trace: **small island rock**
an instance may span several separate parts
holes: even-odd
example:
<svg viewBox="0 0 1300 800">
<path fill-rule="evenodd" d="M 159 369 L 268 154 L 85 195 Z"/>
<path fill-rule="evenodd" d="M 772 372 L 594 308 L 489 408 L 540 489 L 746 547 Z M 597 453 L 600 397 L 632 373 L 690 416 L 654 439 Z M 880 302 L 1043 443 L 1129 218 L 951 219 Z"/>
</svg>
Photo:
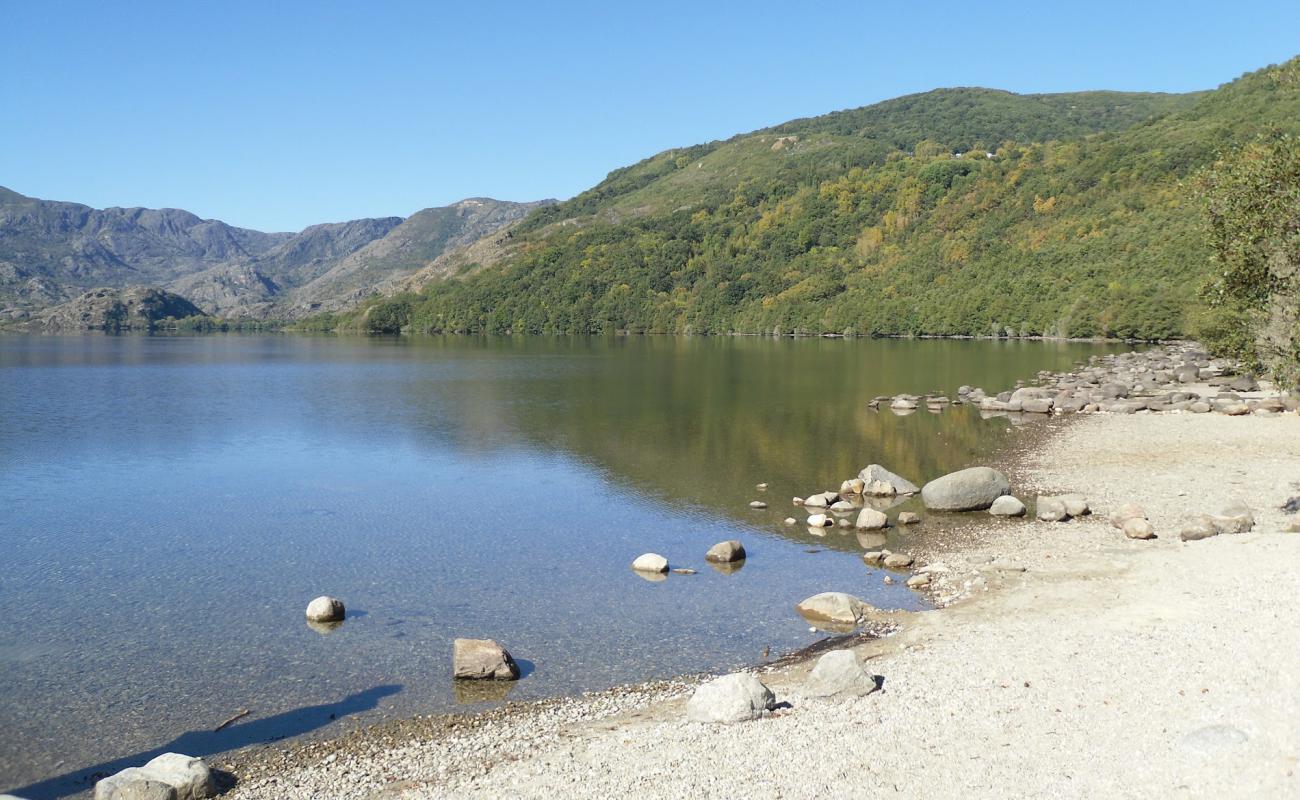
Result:
<svg viewBox="0 0 1300 800">
<path fill-rule="evenodd" d="M 457 679 L 480 680 L 516 680 L 519 676 L 519 669 L 509 652 L 495 641 L 486 639 L 470 639 L 456 638 L 453 644 L 453 677 Z"/>
<path fill-rule="evenodd" d="M 727 540 L 716 544 L 708 550 L 705 557 L 707 561 L 717 563 L 729 563 L 746 559 L 746 550 L 738 540 Z"/>
<path fill-rule="evenodd" d="M 661 555 L 654 553 L 646 553 L 637 557 L 632 564 L 632 569 L 642 572 L 660 573 L 667 572 L 669 567 L 668 560 Z"/>
<path fill-rule="evenodd" d="M 312 622 L 336 622 L 345 619 L 345 607 L 341 600 L 328 596 L 321 596 L 312 600 L 306 608 L 306 619 Z"/>
</svg>

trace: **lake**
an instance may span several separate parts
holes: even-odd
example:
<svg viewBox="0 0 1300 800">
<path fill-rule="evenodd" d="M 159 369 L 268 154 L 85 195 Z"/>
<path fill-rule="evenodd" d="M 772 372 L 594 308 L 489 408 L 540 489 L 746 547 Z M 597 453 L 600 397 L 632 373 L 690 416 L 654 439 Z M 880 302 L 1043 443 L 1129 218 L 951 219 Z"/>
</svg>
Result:
<svg viewBox="0 0 1300 800">
<path fill-rule="evenodd" d="M 685 673 L 729 669 L 812 644 L 822 636 L 792 611 L 797 600 L 824 590 L 846 590 L 884 608 L 921 608 L 924 601 L 862 562 L 860 537 L 834 529 L 820 536 L 781 520 L 798 514 L 789 498 L 831 487 L 875 461 L 916 482 L 986 459 L 1011 440 L 1007 419 L 985 419 L 968 407 L 900 416 L 866 407 L 876 394 L 954 392 L 964 382 L 994 391 L 1107 350 L 1080 343 L 639 337 L 584 339 L 40 336 L 0 336 L 0 726 L 0 788 L 38 800 L 87 790 L 90 775 L 140 763 L 159 747 L 200 756 L 282 736 L 327 734 L 387 716 L 460 710 Z M 497 638 L 519 659 L 526 676 L 516 683 L 468 690 L 449 679 L 454 637 Z M 344 599 L 350 617 L 337 629 L 323 634 L 305 624 L 304 607 L 320 593 Z M 647 550 L 699 572 L 654 582 L 637 577 L 628 564 Z M 750 557 L 729 574 L 707 567 L 702 555 L 714 542 L 740 538 Z M 888 532 L 893 548 L 925 535 L 925 525 Z M 244 708 L 252 713 L 219 733 L 212 729 Z"/>
</svg>

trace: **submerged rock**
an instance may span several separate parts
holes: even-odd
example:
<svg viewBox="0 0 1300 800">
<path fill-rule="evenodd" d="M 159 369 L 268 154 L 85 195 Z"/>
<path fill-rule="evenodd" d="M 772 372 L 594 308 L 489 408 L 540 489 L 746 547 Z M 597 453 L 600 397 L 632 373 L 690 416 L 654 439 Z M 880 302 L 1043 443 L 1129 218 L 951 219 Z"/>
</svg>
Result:
<svg viewBox="0 0 1300 800">
<path fill-rule="evenodd" d="M 1010 483 L 1002 473 L 987 467 L 972 467 L 931 480 L 921 490 L 922 499 L 926 507 L 934 510 L 957 511 L 983 510 L 989 508 L 998 497 L 1010 494 Z"/>
<path fill-rule="evenodd" d="M 898 523 L 902 525 L 918 524 L 921 520 L 920 515 L 909 511 L 899 512 L 897 519 Z"/>
<path fill-rule="evenodd" d="M 457 679 L 480 680 L 516 680 L 519 676 L 519 669 L 509 652 L 495 641 L 486 639 L 470 639 L 456 638 L 453 644 L 453 677 Z"/>
<path fill-rule="evenodd" d="M 687 704 L 687 718 L 692 721 L 706 723 L 734 723 L 757 719 L 772 709 L 775 704 L 775 694 L 755 676 L 748 673 L 735 673 L 711 680 L 697 687 Z"/>
</svg>

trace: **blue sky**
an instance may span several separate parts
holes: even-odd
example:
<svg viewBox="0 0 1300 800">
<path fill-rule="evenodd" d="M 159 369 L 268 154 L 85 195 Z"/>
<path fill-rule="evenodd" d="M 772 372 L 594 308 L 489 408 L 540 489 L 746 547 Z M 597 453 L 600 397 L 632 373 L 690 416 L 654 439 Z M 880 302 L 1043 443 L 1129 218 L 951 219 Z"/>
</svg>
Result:
<svg viewBox="0 0 1300 800">
<path fill-rule="evenodd" d="M 61 2 L 57 0 L 0 0 L 0 184 L 29 195 L 106 206 L 170 206 L 264 230 L 296 230 L 314 222 L 403 214 L 477 195 L 520 200 L 570 196 L 596 183 L 610 170 L 671 147 L 703 142 L 783 121 L 942 86 L 977 85 L 1031 92 L 1095 89 L 1182 91 L 1209 88 L 1300 52 L 1300 2 L 1280 2 L 901 3 L 863 2 L 606 3 L 274 2 Z"/>
</svg>

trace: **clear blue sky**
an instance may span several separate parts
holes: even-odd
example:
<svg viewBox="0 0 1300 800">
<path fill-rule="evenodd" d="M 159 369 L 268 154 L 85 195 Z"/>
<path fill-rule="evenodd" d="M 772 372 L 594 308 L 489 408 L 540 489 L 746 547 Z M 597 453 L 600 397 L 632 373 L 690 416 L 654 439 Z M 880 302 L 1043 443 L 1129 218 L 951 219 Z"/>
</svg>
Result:
<svg viewBox="0 0 1300 800">
<path fill-rule="evenodd" d="M 315 222 L 402 214 L 476 195 L 521 200 L 570 196 L 600 180 L 610 170 L 671 147 L 703 142 L 783 121 L 942 86 L 979 85 L 1030 93 L 1091 89 L 1183 91 L 1208 88 L 1300 52 L 1300 2 L 1055 2 L 979 3 L 827 2 L 629 3 L 497 2 L 195 2 L 0 0 L 0 184 L 29 195 L 106 206 L 174 206 L 260 230 L 295 230 Z"/>
</svg>

